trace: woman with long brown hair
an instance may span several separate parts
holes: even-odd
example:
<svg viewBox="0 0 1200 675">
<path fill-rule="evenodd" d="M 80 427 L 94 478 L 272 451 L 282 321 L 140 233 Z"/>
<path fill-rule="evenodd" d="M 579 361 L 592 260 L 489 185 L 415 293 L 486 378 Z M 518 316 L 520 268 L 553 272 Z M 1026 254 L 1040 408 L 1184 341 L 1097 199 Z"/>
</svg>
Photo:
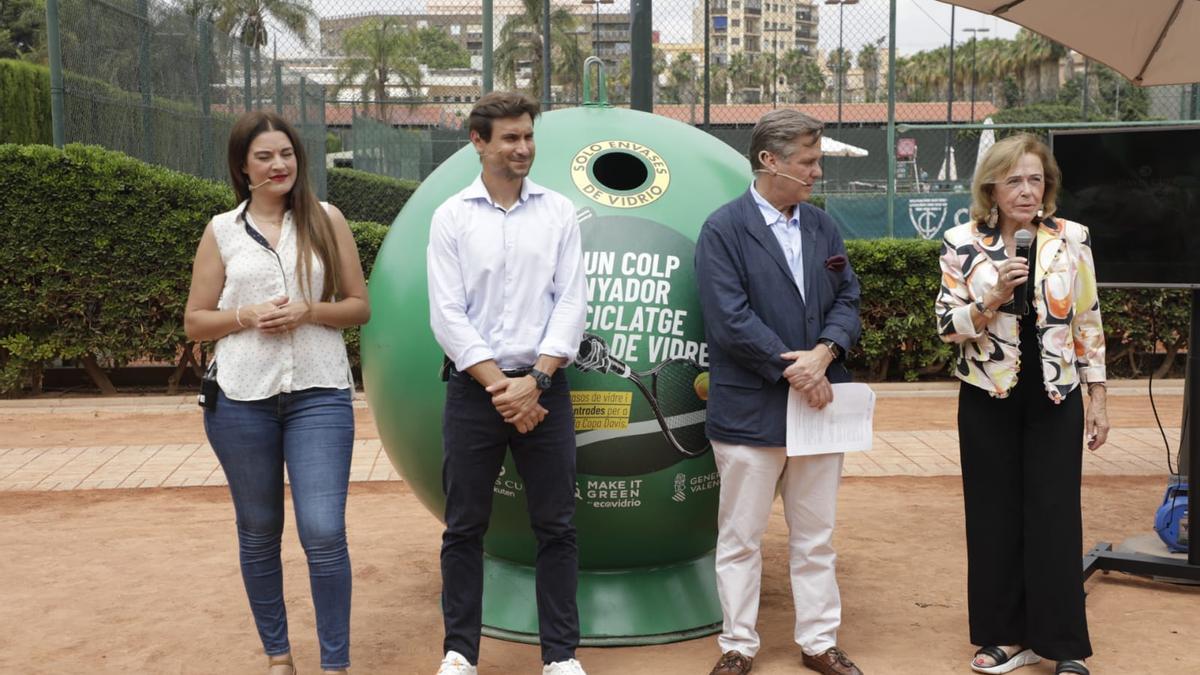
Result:
<svg viewBox="0 0 1200 675">
<path fill-rule="evenodd" d="M 206 398 L 205 431 L 226 475 L 236 514 L 242 575 L 255 623 L 266 654 L 270 675 L 294 675 L 283 596 L 280 547 L 284 518 L 284 469 L 288 472 L 300 539 L 307 556 L 323 671 L 344 673 L 349 666 L 349 631 L 351 576 L 344 521 L 354 430 L 351 402 L 353 382 L 341 329 L 365 323 L 369 317 L 366 286 L 353 237 L 339 209 L 318 201 L 308 181 L 306 154 L 298 134 L 284 119 L 270 112 L 247 112 L 231 130 L 228 148 L 229 175 L 240 203 L 234 210 L 215 216 L 203 232 L 196 256 L 184 323 L 188 339 L 216 341 L 214 368 L 209 370 L 220 390 Z"/>
</svg>

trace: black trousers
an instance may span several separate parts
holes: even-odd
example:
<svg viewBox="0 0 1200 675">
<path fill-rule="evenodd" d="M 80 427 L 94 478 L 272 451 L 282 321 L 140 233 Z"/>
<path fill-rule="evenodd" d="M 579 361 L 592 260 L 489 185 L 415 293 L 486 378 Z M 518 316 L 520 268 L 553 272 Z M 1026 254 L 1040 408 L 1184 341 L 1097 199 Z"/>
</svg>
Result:
<svg viewBox="0 0 1200 675">
<path fill-rule="evenodd" d="M 964 383 L 960 388 L 958 419 L 968 555 L 968 605 L 971 643 L 981 646 L 1018 644 L 1032 649 L 1041 657 L 1058 661 L 1087 658 L 1092 654 L 1087 626 L 1081 566 L 1082 532 L 1080 505 L 1083 424 L 1082 385 L 1056 406 L 1048 397 L 1038 377 L 1023 377 L 1009 398 L 996 399 L 980 388 Z"/>
<path fill-rule="evenodd" d="M 552 387 L 541 394 L 540 403 L 550 414 L 529 434 L 519 434 L 513 425 L 506 423 L 491 403 L 491 395 L 466 373 L 454 372 L 449 379 L 443 421 L 443 487 L 446 497 L 445 528 L 441 552 L 442 598 L 445 632 L 444 651 L 457 651 L 473 664 L 478 664 L 482 609 L 483 577 L 483 539 L 490 519 L 494 486 L 508 448 L 524 483 L 530 520 L 537 542 L 536 564 L 536 595 L 543 663 L 573 659 L 580 638 L 576 599 L 578 560 L 576 532 L 573 522 L 576 486 L 576 451 L 573 412 L 566 375 L 560 370 L 554 374 Z"/>
</svg>

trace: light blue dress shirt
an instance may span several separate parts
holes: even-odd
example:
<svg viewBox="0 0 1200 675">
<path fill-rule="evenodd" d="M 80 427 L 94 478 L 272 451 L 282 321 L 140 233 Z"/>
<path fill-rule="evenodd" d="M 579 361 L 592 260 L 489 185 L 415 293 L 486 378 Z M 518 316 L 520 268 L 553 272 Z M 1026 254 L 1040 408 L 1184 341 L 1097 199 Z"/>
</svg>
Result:
<svg viewBox="0 0 1200 675">
<path fill-rule="evenodd" d="M 494 360 L 502 370 L 531 367 L 540 354 L 574 360 L 586 322 L 587 299 L 580 230 L 574 206 L 566 197 L 525 178 L 518 202 L 506 210 L 493 201 L 479 176 L 469 186 L 447 200 L 433 214 L 427 256 L 431 327 L 439 344 L 460 372 L 485 360 Z"/>
<path fill-rule="evenodd" d="M 752 183 L 750 189 L 753 197 L 763 217 L 765 223 L 775 236 L 782 248 L 794 281 L 803 299 L 804 297 L 804 268 L 802 250 L 802 235 L 799 217 L 799 204 L 794 206 L 790 217 L 786 216 L 768 202 L 756 189 Z"/>
</svg>

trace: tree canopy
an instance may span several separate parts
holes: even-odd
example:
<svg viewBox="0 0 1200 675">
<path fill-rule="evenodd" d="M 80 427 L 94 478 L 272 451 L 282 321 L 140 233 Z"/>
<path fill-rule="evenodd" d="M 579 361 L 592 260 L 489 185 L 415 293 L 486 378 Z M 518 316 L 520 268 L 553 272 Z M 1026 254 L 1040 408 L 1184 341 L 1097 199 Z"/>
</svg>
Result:
<svg viewBox="0 0 1200 675">
<path fill-rule="evenodd" d="M 45 21 L 46 13 L 45 0 L 0 0 L 0 58 L 15 58 L 44 64 L 46 60 L 45 38 Z"/>
</svg>

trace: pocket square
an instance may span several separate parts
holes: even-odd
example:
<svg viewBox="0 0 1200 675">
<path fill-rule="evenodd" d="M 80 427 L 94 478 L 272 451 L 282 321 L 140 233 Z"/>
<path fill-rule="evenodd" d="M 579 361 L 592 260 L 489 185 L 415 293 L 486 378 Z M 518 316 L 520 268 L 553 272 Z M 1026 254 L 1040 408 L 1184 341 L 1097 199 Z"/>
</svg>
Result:
<svg viewBox="0 0 1200 675">
<path fill-rule="evenodd" d="M 846 256 L 842 255 L 836 255 L 828 258 L 824 264 L 825 268 L 836 273 L 840 272 L 845 269 L 847 262 Z"/>
</svg>

